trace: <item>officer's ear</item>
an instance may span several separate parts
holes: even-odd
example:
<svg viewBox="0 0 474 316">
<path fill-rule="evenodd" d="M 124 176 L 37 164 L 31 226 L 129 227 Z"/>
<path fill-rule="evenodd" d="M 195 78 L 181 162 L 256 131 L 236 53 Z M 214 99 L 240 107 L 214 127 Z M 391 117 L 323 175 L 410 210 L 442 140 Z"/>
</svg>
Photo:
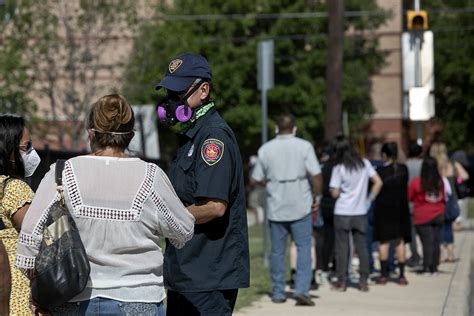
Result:
<svg viewBox="0 0 474 316">
<path fill-rule="evenodd" d="M 206 81 L 202 83 L 199 88 L 200 96 L 200 100 L 203 101 L 207 100 L 209 98 L 210 92 L 210 83 Z"/>
</svg>

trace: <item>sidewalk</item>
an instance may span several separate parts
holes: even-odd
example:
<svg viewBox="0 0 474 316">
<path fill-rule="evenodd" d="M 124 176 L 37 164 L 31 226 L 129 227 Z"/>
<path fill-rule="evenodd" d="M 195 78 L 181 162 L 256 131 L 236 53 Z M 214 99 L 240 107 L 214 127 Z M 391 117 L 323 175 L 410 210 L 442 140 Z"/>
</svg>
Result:
<svg viewBox="0 0 474 316">
<path fill-rule="evenodd" d="M 329 285 L 323 285 L 318 290 L 310 292 L 317 305 L 313 307 L 295 306 L 294 299 L 288 299 L 286 303 L 280 304 L 272 303 L 269 296 L 263 297 L 251 306 L 241 309 L 233 315 L 238 316 L 246 316 L 251 315 L 266 316 L 293 315 L 297 316 L 316 315 L 362 315 L 366 316 L 391 315 L 402 315 L 406 316 L 431 315 L 461 316 L 469 315 L 469 304 L 472 299 L 470 281 L 471 275 L 471 263 L 474 259 L 474 231 L 465 231 L 455 234 L 456 242 L 456 256 L 461 259 L 455 263 L 444 263 L 440 265 L 440 276 L 428 276 L 418 275 L 408 270 L 406 275 L 410 285 L 403 287 L 391 282 L 384 286 L 371 284 L 369 293 L 361 293 L 355 288 L 349 288 L 346 292 L 342 293 L 331 291 Z"/>
</svg>

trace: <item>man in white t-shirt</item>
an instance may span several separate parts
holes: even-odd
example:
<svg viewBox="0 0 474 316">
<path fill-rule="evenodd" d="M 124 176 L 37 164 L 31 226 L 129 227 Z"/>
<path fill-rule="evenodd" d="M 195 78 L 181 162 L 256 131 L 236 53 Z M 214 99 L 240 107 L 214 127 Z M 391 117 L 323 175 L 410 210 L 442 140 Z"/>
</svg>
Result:
<svg viewBox="0 0 474 316">
<path fill-rule="evenodd" d="M 296 299 L 298 305 L 315 305 L 309 295 L 310 286 L 312 278 L 311 262 L 312 226 L 311 210 L 319 205 L 322 183 L 320 166 L 311 143 L 295 136 L 296 129 L 294 119 L 291 114 L 283 114 L 278 118 L 277 137 L 264 144 L 258 151 L 258 160 L 251 176 L 254 182 L 265 183 L 267 195 L 266 210 L 270 225 L 271 239 L 272 243 L 271 252 L 272 300 L 275 303 L 282 303 L 286 301 L 285 287 L 285 251 L 287 247 L 287 235 L 291 234 L 298 250 L 294 298 Z M 311 188 L 308 180 L 309 176 L 313 184 Z"/>
</svg>

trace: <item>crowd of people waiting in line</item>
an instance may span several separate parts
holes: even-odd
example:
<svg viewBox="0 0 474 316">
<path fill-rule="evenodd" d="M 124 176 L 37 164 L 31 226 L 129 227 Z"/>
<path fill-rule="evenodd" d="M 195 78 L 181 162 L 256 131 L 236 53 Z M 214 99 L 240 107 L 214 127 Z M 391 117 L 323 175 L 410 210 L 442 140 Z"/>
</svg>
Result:
<svg viewBox="0 0 474 316">
<path fill-rule="evenodd" d="M 412 267 L 418 273 L 431 276 L 437 275 L 440 262 L 455 262 L 453 225 L 461 219 L 458 204 L 463 196 L 458 193 L 458 185 L 469 180 L 469 174 L 460 162 L 450 159 L 446 145 L 440 141 L 434 141 L 424 154 L 421 146 L 415 143 L 409 146 L 409 157 L 403 164 L 399 158 L 399 148 L 395 142 L 388 142 L 374 145 L 371 159 L 361 158 L 346 138 L 340 137 L 331 142 L 325 142 L 318 153 L 323 183 L 318 209 L 313 209 L 313 275 L 312 286 L 313 290 L 322 284 L 331 284 L 331 290 L 345 292 L 350 282 L 356 282 L 358 288 L 364 292 L 369 291 L 369 275 L 375 271 L 373 252 L 378 251 L 380 274 L 372 280 L 377 284 L 383 285 L 392 280 L 400 285 L 405 286 L 410 284 L 405 275 L 405 265 Z M 289 283 L 293 287 L 297 278 L 296 258 L 297 254 L 294 241 L 289 248 L 292 271 Z M 358 271 L 353 271 L 351 262 L 353 257 L 358 257 Z M 421 241 L 422 256 L 418 254 L 417 235 Z M 411 257 L 406 259 L 406 245 L 410 246 Z M 280 299 L 271 299 L 276 303 L 285 302 Z"/>
</svg>

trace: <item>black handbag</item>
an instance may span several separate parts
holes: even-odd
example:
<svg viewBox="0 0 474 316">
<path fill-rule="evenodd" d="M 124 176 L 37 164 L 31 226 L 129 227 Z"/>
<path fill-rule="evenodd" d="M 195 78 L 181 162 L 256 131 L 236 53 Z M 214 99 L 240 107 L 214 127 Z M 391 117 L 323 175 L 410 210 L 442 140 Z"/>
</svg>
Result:
<svg viewBox="0 0 474 316">
<path fill-rule="evenodd" d="M 445 209 L 445 220 L 449 222 L 451 222 L 455 220 L 460 214 L 460 209 L 456 198 L 452 195 L 450 195 L 447 200 L 446 202 Z"/>
<path fill-rule="evenodd" d="M 468 196 L 469 196 L 470 189 L 469 188 L 467 185 L 466 181 L 464 181 L 458 177 L 455 180 L 455 187 L 456 193 L 459 199 L 462 199 Z"/>
<path fill-rule="evenodd" d="M 50 310 L 60 305 L 65 303 L 84 290 L 89 278 L 90 270 L 89 261 L 75 222 L 65 204 L 62 183 L 62 172 L 65 162 L 64 160 L 57 160 L 55 173 L 57 188 L 60 198 L 52 204 L 43 231 L 43 238 L 39 248 L 39 252 L 35 260 L 35 271 L 33 279 L 31 281 L 31 288 L 32 298 L 35 303 L 41 307 Z"/>
<path fill-rule="evenodd" d="M 454 174 L 454 188 L 457 195 L 458 199 L 462 199 L 468 196 L 469 196 L 470 189 L 467 185 L 466 181 L 463 180 L 458 174 L 454 163 L 452 163 Z"/>
</svg>

